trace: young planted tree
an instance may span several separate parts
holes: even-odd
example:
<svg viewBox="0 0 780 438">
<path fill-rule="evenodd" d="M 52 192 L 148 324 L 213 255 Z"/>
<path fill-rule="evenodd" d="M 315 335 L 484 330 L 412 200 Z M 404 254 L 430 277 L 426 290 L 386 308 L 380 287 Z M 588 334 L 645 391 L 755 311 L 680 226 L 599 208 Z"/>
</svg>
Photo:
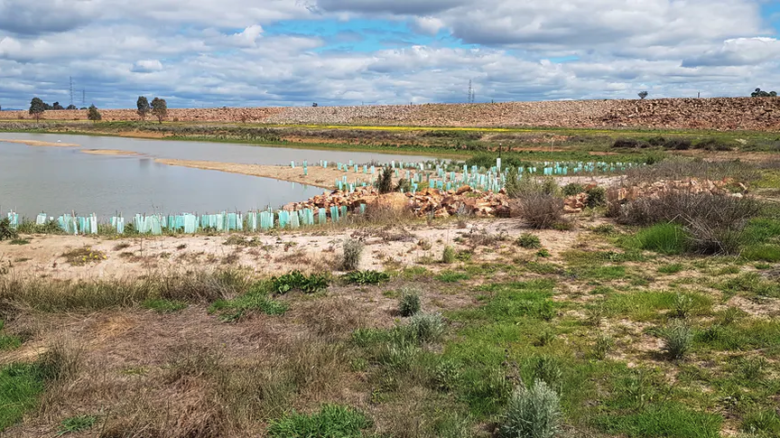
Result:
<svg viewBox="0 0 780 438">
<path fill-rule="evenodd" d="M 88 112 L 88 119 L 94 122 L 96 122 L 102 120 L 102 116 L 95 105 L 93 104 L 89 107 Z"/>
<path fill-rule="evenodd" d="M 144 121 L 151 110 L 148 100 L 145 96 L 139 96 L 137 102 L 137 113 L 141 118 Z"/>
<path fill-rule="evenodd" d="M 646 91 L 643 91 L 638 94 L 638 95 L 642 101 L 643 100 L 650 94 Z"/>
<path fill-rule="evenodd" d="M 155 97 L 151 103 L 151 113 L 158 118 L 159 123 L 161 124 L 163 120 L 167 117 L 167 105 L 166 100 Z"/>
<path fill-rule="evenodd" d="M 29 111 L 29 114 L 35 117 L 37 123 L 40 118 L 46 110 L 46 106 L 44 102 L 39 98 L 36 97 L 32 99 Z"/>
</svg>

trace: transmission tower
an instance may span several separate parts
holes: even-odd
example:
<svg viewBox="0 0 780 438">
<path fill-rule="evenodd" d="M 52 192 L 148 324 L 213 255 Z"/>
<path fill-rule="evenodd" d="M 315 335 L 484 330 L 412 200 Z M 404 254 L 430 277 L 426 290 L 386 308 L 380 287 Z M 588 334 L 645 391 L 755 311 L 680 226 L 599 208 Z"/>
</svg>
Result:
<svg viewBox="0 0 780 438">
<path fill-rule="evenodd" d="M 73 98 L 73 80 L 71 75 L 70 80 L 70 105 L 72 106 L 74 101 Z"/>
<path fill-rule="evenodd" d="M 474 103 L 475 99 L 475 94 L 472 83 L 472 80 L 469 80 L 468 92 L 467 101 L 469 103 Z"/>
<path fill-rule="evenodd" d="M 85 96 L 85 89 L 83 89 L 82 92 L 82 107 L 83 107 L 87 106 L 85 104 L 86 101 Z"/>
</svg>

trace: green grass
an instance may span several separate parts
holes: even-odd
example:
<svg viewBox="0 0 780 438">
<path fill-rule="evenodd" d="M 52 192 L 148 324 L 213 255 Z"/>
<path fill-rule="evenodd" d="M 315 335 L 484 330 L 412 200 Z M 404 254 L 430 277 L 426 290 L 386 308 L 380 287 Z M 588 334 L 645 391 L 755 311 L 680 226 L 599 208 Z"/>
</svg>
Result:
<svg viewBox="0 0 780 438">
<path fill-rule="evenodd" d="M 743 249 L 741 255 L 743 259 L 750 261 L 761 261 L 773 263 L 780 262 L 780 245 L 776 244 L 761 244 L 759 245 L 749 246 Z"/>
<path fill-rule="evenodd" d="M 353 408 L 335 405 L 324 405 L 318 413 L 306 415 L 293 412 L 280 420 L 272 421 L 268 429 L 268 435 L 272 438 L 358 438 L 363 436 L 361 431 L 372 426 L 372 421 L 363 413 Z"/>
<path fill-rule="evenodd" d="M 231 300 L 219 300 L 213 303 L 209 309 L 209 313 L 219 313 L 222 320 L 228 322 L 236 321 L 242 318 L 247 312 L 256 311 L 269 315 L 282 315 L 286 313 L 289 308 L 287 304 L 273 299 L 268 296 L 268 292 L 262 287 L 257 285 L 248 292 Z"/>
<path fill-rule="evenodd" d="M 657 272 L 660 273 L 669 275 L 674 274 L 681 272 L 685 269 L 683 265 L 679 263 L 674 263 L 663 265 L 657 268 Z"/>
<path fill-rule="evenodd" d="M 730 296 L 737 294 L 753 296 L 780 297 L 780 286 L 777 282 L 766 280 L 758 273 L 753 272 L 751 273 L 745 273 L 716 285 L 716 287 L 725 293 Z"/>
<path fill-rule="evenodd" d="M 656 321 L 664 318 L 664 311 L 674 311 L 678 293 L 669 291 L 649 291 L 645 292 L 639 291 L 632 291 L 627 293 L 612 293 L 607 295 L 604 305 L 606 315 L 614 317 L 624 317 L 636 321 Z M 690 311 L 691 315 L 708 315 L 711 311 L 712 301 L 709 297 L 698 294 L 690 293 L 685 295 L 690 297 L 692 303 Z"/>
<path fill-rule="evenodd" d="M 744 318 L 739 321 L 726 326 L 716 324 L 698 331 L 693 338 L 698 348 L 722 351 L 746 351 L 756 349 L 772 349 L 776 351 L 780 346 L 780 321 L 774 320 L 752 319 Z"/>
<path fill-rule="evenodd" d="M 151 310 L 153 310 L 159 313 L 172 313 L 184 309 L 188 306 L 187 303 L 182 302 L 173 300 L 163 299 L 148 299 L 142 303 L 142 307 Z"/>
<path fill-rule="evenodd" d="M 643 410 L 636 412 L 629 412 L 623 415 L 615 413 L 611 415 L 605 415 L 597 419 L 597 424 L 606 432 L 613 434 L 620 434 L 630 437 L 653 438 L 657 437 L 672 438 L 720 438 L 720 427 L 723 420 L 720 415 L 694 411 L 682 404 L 671 402 L 663 402 L 649 406 Z"/>
<path fill-rule="evenodd" d="M 37 364 L 13 364 L 0 368 L 0 415 L 0 432 L 21 420 L 25 413 L 33 409 L 37 404 L 38 396 L 44 391 L 45 385 Z"/>
<path fill-rule="evenodd" d="M 71 417 L 62 421 L 59 432 L 56 436 L 60 436 L 81 431 L 87 430 L 93 427 L 97 420 L 97 416 L 87 415 L 82 415 L 80 416 Z"/>
<path fill-rule="evenodd" d="M 641 230 L 634 236 L 635 240 L 635 244 L 639 249 L 652 251 L 667 255 L 675 255 L 684 253 L 687 248 L 688 236 L 680 226 L 672 224 L 658 224 Z"/>
<path fill-rule="evenodd" d="M 368 270 L 370 271 L 354 271 L 346 274 L 342 277 L 345 282 L 349 284 L 366 285 L 374 285 L 389 281 L 390 277 L 388 273 Z"/>
<path fill-rule="evenodd" d="M 22 344 L 22 340 L 17 336 L 0 334 L 0 351 L 4 351 L 18 349 Z"/>
<path fill-rule="evenodd" d="M 439 275 L 435 277 L 436 280 L 447 283 L 456 283 L 463 280 L 468 280 L 471 278 L 468 274 L 450 271 L 442 271 Z"/>
</svg>

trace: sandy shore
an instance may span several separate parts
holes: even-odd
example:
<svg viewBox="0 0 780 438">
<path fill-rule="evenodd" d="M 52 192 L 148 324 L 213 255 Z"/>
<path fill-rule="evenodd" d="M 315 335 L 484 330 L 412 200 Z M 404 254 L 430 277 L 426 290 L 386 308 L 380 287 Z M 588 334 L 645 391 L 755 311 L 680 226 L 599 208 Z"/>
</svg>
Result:
<svg viewBox="0 0 780 438">
<path fill-rule="evenodd" d="M 324 168 L 317 166 L 308 166 L 308 175 L 304 175 L 303 167 L 292 168 L 288 166 L 268 165 L 258 165 L 204 161 L 169 159 L 155 159 L 156 162 L 169 165 L 219 171 L 270 178 L 299 183 L 332 190 L 336 181 L 346 175 L 350 183 L 359 182 L 371 182 L 372 174 L 368 174 L 349 172 L 340 171 L 332 167 Z"/>
<path fill-rule="evenodd" d="M 120 156 L 142 156 L 142 154 L 130 151 L 115 150 L 101 149 L 87 149 L 80 151 L 87 154 L 97 155 Z"/>
<path fill-rule="evenodd" d="M 4 139 L 0 139 L 0 142 L 24 144 L 31 146 L 52 147 L 80 147 L 80 145 L 71 143 L 53 142 L 48 142 L 33 140 L 20 140 Z"/>
</svg>

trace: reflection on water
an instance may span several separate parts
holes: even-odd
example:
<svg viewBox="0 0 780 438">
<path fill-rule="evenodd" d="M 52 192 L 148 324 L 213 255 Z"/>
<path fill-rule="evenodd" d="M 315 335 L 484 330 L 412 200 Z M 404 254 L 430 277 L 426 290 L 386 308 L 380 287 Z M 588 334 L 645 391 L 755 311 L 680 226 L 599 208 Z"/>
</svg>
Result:
<svg viewBox="0 0 780 438">
<path fill-rule="evenodd" d="M 160 141 L 105 137 L 0 133 L 0 211 L 16 210 L 21 216 L 32 217 L 43 211 L 52 216 L 74 211 L 79 214 L 97 213 L 101 218 L 121 212 L 127 216 L 137 213 L 202 213 L 222 211 L 245 211 L 269 206 L 276 207 L 322 193 L 324 189 L 270 179 L 221 172 L 164 165 L 154 162 L 153 158 L 134 156 L 106 156 L 86 154 L 76 148 L 58 147 L 32 147 L 21 144 L 2 143 L 2 138 L 76 143 L 87 149 L 115 149 L 147 154 L 154 157 L 261 164 L 286 164 L 293 160 L 315 162 L 321 160 L 367 162 L 371 160 L 386 162 L 391 160 L 418 161 L 427 158 L 378 154 L 260 147 L 216 143 Z"/>
</svg>

